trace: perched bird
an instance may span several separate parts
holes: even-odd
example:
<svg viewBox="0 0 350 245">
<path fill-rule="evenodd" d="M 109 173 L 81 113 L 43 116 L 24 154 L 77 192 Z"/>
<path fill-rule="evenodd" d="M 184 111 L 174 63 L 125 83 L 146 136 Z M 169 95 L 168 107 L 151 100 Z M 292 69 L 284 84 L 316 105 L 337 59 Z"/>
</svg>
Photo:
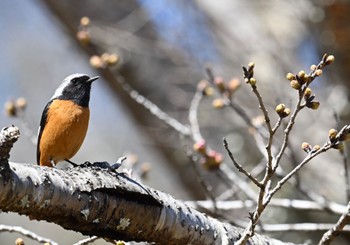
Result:
<svg viewBox="0 0 350 245">
<path fill-rule="evenodd" d="M 87 132 L 90 114 L 89 105 L 91 86 L 92 82 L 100 77 L 92 77 L 82 74 L 72 74 L 63 80 L 62 84 L 57 88 L 53 96 L 44 109 L 41 119 L 38 133 L 37 150 L 37 163 L 42 166 L 47 166 L 52 167 L 60 161 L 64 160 L 74 165 L 76 165 L 68 160 L 75 155 L 81 146 L 83 142 Z"/>
</svg>

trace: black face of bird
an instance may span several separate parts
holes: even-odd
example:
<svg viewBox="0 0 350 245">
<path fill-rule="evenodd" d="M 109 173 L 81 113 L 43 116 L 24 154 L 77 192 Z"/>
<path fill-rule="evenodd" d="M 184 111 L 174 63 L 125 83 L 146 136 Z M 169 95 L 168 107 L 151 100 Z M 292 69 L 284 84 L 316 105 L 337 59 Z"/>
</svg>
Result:
<svg viewBox="0 0 350 245">
<path fill-rule="evenodd" d="M 99 78 L 100 77 L 94 77 L 90 78 L 90 77 L 84 74 L 73 74 L 64 79 L 62 83 L 57 89 L 51 100 L 57 99 L 66 100 L 71 100 L 80 105 L 84 107 L 88 107 L 90 97 L 91 83 Z"/>
</svg>

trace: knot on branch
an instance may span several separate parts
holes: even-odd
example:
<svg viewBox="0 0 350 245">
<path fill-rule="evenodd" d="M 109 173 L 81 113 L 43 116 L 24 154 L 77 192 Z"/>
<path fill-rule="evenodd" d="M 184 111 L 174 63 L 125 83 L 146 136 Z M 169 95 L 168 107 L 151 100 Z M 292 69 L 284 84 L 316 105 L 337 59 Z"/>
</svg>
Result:
<svg viewBox="0 0 350 245">
<path fill-rule="evenodd" d="M 12 126 L 7 127 L 3 128 L 0 132 L 0 167 L 3 169 L 8 169 L 9 167 L 8 161 L 10 156 L 10 151 L 13 145 L 18 139 L 20 137 L 20 133 L 18 127 L 12 125 Z"/>
</svg>

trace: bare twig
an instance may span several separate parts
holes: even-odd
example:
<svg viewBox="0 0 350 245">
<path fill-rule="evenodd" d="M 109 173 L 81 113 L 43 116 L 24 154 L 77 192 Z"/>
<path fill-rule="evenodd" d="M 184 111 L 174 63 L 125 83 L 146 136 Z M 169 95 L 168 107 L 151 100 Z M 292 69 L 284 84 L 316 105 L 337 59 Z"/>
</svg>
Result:
<svg viewBox="0 0 350 245">
<path fill-rule="evenodd" d="M 309 155 L 300 163 L 291 171 L 282 179 L 277 183 L 275 188 L 271 190 L 266 198 L 265 203 L 266 205 L 272 197 L 285 183 L 297 172 L 307 163 L 309 162 L 315 157 L 321 153 L 325 152 L 332 148 L 333 147 L 329 144 L 325 144 L 324 146 L 317 151 Z"/>
<path fill-rule="evenodd" d="M 256 185 L 259 187 L 262 187 L 262 184 L 254 177 L 241 166 L 235 159 L 233 155 L 228 146 L 228 143 L 225 138 L 223 139 L 224 145 L 224 146 L 227 152 L 235 167 L 247 177 Z"/>
<path fill-rule="evenodd" d="M 275 198 L 270 200 L 269 207 L 275 207 L 291 209 L 313 211 L 323 211 L 326 209 L 333 214 L 337 214 L 340 215 L 344 213 L 347 207 L 347 206 L 333 202 L 329 202 L 326 206 L 321 203 L 314 201 L 303 200 L 295 199 L 283 199 Z M 218 209 L 225 211 L 246 208 L 248 209 L 253 208 L 256 202 L 252 200 L 232 200 L 224 201 L 218 200 L 216 203 L 217 210 Z M 205 200 L 199 200 L 197 201 L 185 201 L 186 204 L 192 207 L 197 208 L 204 208 L 208 210 L 213 210 L 214 207 L 211 201 Z"/>
<path fill-rule="evenodd" d="M 348 154 L 347 147 L 345 147 L 344 150 L 340 151 L 339 151 L 342 157 L 343 164 L 344 170 L 344 178 L 346 194 L 347 201 L 350 201 L 350 175 L 349 171 Z"/>
<path fill-rule="evenodd" d="M 97 240 L 98 239 L 100 238 L 96 236 L 93 236 L 79 241 L 78 242 L 73 244 L 74 245 L 85 245 L 93 242 Z"/>
<path fill-rule="evenodd" d="M 261 227 L 257 226 L 257 231 L 272 232 L 280 232 L 299 231 L 305 232 L 310 231 L 325 231 L 331 229 L 334 225 L 335 224 L 317 223 L 295 223 L 293 224 L 265 224 Z M 344 226 L 342 231 L 346 232 L 350 232 L 350 226 Z"/>
<path fill-rule="evenodd" d="M 126 84 L 124 77 L 118 74 L 117 76 L 117 80 L 121 85 L 124 91 L 135 101 L 141 105 L 146 109 L 152 114 L 172 128 L 181 134 L 185 136 L 187 136 L 191 135 L 191 131 L 189 127 L 183 124 L 166 113 L 162 110 L 155 104 L 146 98 L 137 91 L 131 87 L 127 82 Z"/>
<path fill-rule="evenodd" d="M 330 228 L 329 229 L 322 237 L 319 243 L 317 244 L 322 245 L 327 245 L 331 243 L 343 230 L 346 224 L 347 225 L 350 221 L 350 202 L 349 202 L 346 210 L 343 214 L 339 219 L 337 223 Z"/>
<path fill-rule="evenodd" d="M 57 245 L 59 244 L 49 238 L 45 238 L 38 235 L 31 231 L 30 231 L 18 226 L 14 226 L 2 225 L 1 223 L 0 228 L 0 232 L 5 232 L 3 231 L 10 232 L 14 232 L 19 233 L 23 235 L 40 243 L 49 243 L 52 245 Z"/>
<path fill-rule="evenodd" d="M 247 125 L 257 130 L 262 136 L 266 138 L 265 132 L 264 134 L 262 131 L 263 127 L 257 127 L 251 122 L 251 118 L 249 116 L 245 111 L 245 110 L 241 108 L 238 104 L 234 103 L 233 102 L 232 100 L 226 97 L 225 98 L 226 102 L 242 119 Z M 209 82 L 212 84 L 214 84 L 214 80 L 215 80 L 213 72 L 211 68 L 210 67 L 206 67 L 205 70 L 208 77 Z"/>
<path fill-rule="evenodd" d="M 189 110 L 189 116 L 188 116 L 191 127 L 191 131 L 193 140 L 196 142 L 197 142 L 203 139 L 203 138 L 200 132 L 200 129 L 198 121 L 198 115 L 197 115 L 199 104 L 201 100 L 203 97 L 203 92 L 199 89 L 198 88 L 191 102 Z"/>
<path fill-rule="evenodd" d="M 216 209 L 216 199 L 212 192 L 213 188 L 203 177 L 203 175 L 200 170 L 199 167 L 200 165 L 198 161 L 198 157 L 194 155 L 192 151 L 189 149 L 187 149 L 186 152 L 187 155 L 190 159 L 191 164 L 194 170 L 196 175 L 197 175 L 197 179 L 200 184 L 203 188 L 208 197 L 210 198 L 212 203 L 213 203 L 214 209 Z"/>
</svg>

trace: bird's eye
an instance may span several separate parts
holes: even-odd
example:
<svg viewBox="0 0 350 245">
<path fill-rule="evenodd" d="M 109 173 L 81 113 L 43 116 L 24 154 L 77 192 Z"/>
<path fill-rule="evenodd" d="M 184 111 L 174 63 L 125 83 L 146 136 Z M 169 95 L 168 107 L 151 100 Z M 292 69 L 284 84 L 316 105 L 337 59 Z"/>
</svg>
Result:
<svg viewBox="0 0 350 245">
<path fill-rule="evenodd" d="M 78 82 L 78 80 L 79 79 L 75 78 L 70 81 L 74 84 Z"/>
</svg>

